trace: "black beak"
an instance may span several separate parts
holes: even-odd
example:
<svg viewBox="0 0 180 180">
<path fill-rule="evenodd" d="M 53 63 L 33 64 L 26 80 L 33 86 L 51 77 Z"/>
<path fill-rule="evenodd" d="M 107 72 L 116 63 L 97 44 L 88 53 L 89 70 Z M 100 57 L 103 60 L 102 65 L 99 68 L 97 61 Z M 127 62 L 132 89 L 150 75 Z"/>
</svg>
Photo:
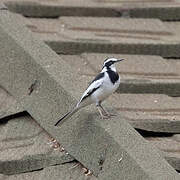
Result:
<svg viewBox="0 0 180 180">
<path fill-rule="evenodd" d="M 125 59 L 118 59 L 116 62 L 116 63 L 124 60 Z"/>
</svg>

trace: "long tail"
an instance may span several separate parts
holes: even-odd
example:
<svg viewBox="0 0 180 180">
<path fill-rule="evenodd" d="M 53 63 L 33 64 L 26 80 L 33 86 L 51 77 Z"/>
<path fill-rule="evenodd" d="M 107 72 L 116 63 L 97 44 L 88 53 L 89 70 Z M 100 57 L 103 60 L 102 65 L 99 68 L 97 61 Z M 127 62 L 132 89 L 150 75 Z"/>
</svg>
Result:
<svg viewBox="0 0 180 180">
<path fill-rule="evenodd" d="M 73 110 L 65 114 L 61 119 L 56 122 L 55 126 L 56 126 L 63 120 L 69 118 L 80 109 L 80 108 L 76 106 Z"/>
</svg>

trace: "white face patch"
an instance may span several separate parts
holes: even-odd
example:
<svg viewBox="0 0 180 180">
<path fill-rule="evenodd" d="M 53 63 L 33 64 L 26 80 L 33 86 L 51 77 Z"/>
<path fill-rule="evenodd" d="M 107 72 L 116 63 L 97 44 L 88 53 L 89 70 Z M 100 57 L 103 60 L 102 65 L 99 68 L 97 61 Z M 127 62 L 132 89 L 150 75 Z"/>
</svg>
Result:
<svg viewBox="0 0 180 180">
<path fill-rule="evenodd" d="M 104 67 L 107 63 L 108 65 L 108 62 L 112 62 L 110 61 L 115 62 L 119 59 L 113 58 L 109 58 L 105 60 L 103 65 Z"/>
</svg>

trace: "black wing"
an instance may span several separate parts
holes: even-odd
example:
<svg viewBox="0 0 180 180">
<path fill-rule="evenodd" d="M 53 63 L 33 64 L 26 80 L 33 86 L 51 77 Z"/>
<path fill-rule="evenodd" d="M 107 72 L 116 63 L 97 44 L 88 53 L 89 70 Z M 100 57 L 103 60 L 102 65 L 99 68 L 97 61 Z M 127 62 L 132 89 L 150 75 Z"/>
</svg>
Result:
<svg viewBox="0 0 180 180">
<path fill-rule="evenodd" d="M 79 102 L 79 103 L 83 100 L 87 98 L 88 97 L 98 89 L 99 89 L 103 82 L 103 79 L 102 78 L 104 77 L 104 73 L 99 73 L 95 78 L 90 84 L 89 86 L 82 96 L 80 101 Z"/>
<path fill-rule="evenodd" d="M 104 72 L 100 73 L 99 73 L 91 83 L 93 83 L 93 82 L 98 80 L 104 77 Z"/>
</svg>

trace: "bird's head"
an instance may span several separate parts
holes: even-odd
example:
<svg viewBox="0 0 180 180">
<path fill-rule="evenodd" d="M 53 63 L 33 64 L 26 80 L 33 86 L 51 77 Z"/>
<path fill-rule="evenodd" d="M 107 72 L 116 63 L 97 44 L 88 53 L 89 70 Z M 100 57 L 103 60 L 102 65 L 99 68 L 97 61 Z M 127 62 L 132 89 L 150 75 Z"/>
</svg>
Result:
<svg viewBox="0 0 180 180">
<path fill-rule="evenodd" d="M 116 71 L 115 64 L 116 63 L 121 61 L 125 59 L 108 58 L 104 61 L 104 62 L 102 70 L 104 71 L 108 71 L 106 70 L 110 69 L 114 71 Z"/>
</svg>

